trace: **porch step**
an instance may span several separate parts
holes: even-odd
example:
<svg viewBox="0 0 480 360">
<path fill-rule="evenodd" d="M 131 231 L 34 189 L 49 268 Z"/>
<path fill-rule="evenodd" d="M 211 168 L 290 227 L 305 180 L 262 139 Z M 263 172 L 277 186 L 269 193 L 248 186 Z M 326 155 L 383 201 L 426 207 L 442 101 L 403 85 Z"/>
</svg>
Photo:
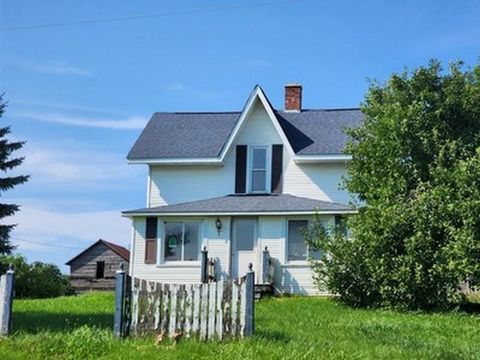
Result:
<svg viewBox="0 0 480 360">
<path fill-rule="evenodd" d="M 255 294 L 255 299 L 260 299 L 265 296 L 269 296 L 273 295 L 273 285 L 271 284 L 255 284 L 254 290 Z"/>
</svg>

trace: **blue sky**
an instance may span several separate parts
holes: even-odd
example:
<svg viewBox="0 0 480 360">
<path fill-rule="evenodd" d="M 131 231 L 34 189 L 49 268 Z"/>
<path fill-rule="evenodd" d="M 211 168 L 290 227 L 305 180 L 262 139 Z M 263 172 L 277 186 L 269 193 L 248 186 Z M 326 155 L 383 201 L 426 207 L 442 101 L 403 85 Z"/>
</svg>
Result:
<svg viewBox="0 0 480 360">
<path fill-rule="evenodd" d="M 444 62 L 460 59 L 471 65 L 477 63 L 480 49 L 480 1 L 397 1 L 246 1 L 128 1 L 124 0 L 84 1 L 0 1 L 0 92 L 4 92 L 9 105 L 1 124 L 12 124 L 12 138 L 26 140 L 27 144 L 22 152 L 27 160 L 19 171 L 32 175 L 29 183 L 1 196 L 22 205 L 22 210 L 11 220 L 19 224 L 13 235 L 13 243 L 31 260 L 54 262 L 65 271 L 64 262 L 97 239 L 102 238 L 128 246 L 130 235 L 129 223 L 119 215 L 121 210 L 145 206 L 146 170 L 143 166 L 127 166 L 125 156 L 153 111 L 213 111 L 241 109 L 254 85 L 260 83 L 276 108 L 283 105 L 283 84 L 295 81 L 304 85 L 304 108 L 355 107 L 360 103 L 368 86 L 368 79 L 386 80 L 391 73 L 427 63 L 430 58 L 437 58 Z M 12 27 L 60 23 L 151 14 L 165 14 L 161 16 L 133 20 L 26 29 L 11 31 Z"/>
</svg>

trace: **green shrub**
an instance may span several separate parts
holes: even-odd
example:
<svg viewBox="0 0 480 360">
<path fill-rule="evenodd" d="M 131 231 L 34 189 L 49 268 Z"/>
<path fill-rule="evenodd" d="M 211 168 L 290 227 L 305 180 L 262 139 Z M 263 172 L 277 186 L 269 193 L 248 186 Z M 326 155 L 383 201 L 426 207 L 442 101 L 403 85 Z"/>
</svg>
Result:
<svg viewBox="0 0 480 360">
<path fill-rule="evenodd" d="M 6 271 L 9 265 L 12 265 L 15 272 L 15 280 L 14 285 L 16 298 L 47 298 L 73 294 L 68 277 L 62 274 L 57 266 L 40 262 L 33 262 L 30 265 L 22 255 L 14 255 L 4 256 L 0 257 L 0 269 L 2 273 Z"/>
<path fill-rule="evenodd" d="M 343 302 L 356 306 L 383 306 L 410 309 L 425 309 L 448 308 L 462 300 L 457 287 L 466 279 L 475 282 L 480 276 L 480 65 L 465 72 L 460 64 L 453 64 L 445 74 L 437 61 L 432 61 L 428 67 L 421 67 L 411 73 L 394 74 L 385 85 L 373 83 L 361 108 L 366 118 L 361 126 L 349 131 L 350 139 L 346 151 L 352 155 L 344 185 L 349 192 L 358 196 L 359 213 L 348 220 L 352 236 L 349 240 L 337 232 L 330 235 L 315 230 L 316 224 L 312 227 L 307 241 L 325 251 L 322 261 L 313 263 L 317 282 L 339 295 Z"/>
</svg>

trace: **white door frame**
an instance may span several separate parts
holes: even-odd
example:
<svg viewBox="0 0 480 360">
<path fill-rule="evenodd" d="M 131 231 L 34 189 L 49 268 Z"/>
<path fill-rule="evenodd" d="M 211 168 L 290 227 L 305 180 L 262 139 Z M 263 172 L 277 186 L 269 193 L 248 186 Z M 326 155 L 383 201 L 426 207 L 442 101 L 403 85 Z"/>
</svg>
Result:
<svg viewBox="0 0 480 360">
<path fill-rule="evenodd" d="M 235 224 L 236 220 L 254 220 L 254 242 L 252 251 L 239 251 L 248 257 L 248 261 L 252 263 L 254 271 L 258 271 L 258 261 L 259 237 L 258 239 L 259 231 L 259 224 L 258 217 L 240 216 L 230 218 L 231 220 L 231 270 L 232 278 L 236 278 L 246 275 L 243 273 L 239 274 L 240 265 L 238 259 L 239 261 L 239 255 L 237 250 L 236 226 Z M 247 253 L 251 253 L 250 258 Z"/>
</svg>

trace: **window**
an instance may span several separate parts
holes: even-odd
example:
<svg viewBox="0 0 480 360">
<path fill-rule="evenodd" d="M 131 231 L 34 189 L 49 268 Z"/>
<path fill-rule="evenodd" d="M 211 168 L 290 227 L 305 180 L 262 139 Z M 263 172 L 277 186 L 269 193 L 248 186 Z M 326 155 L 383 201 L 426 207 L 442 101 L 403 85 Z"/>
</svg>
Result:
<svg viewBox="0 0 480 360">
<path fill-rule="evenodd" d="M 236 247 L 236 251 L 253 251 L 255 246 L 255 229 L 256 219 L 234 219 L 234 232 Z"/>
<path fill-rule="evenodd" d="M 105 262 L 103 261 L 97 261 L 96 264 L 96 279 L 103 279 L 105 274 Z"/>
<path fill-rule="evenodd" d="M 200 224 L 199 222 L 165 222 L 164 253 L 164 261 L 194 261 L 198 260 L 199 250 Z"/>
<path fill-rule="evenodd" d="M 250 186 L 251 192 L 267 192 L 267 147 L 265 146 L 260 147 L 256 146 L 251 148 L 250 165 Z"/>
<path fill-rule="evenodd" d="M 157 231 L 158 219 L 155 217 L 147 217 L 146 220 L 145 243 L 145 264 L 155 264 L 157 256 Z"/>
<path fill-rule="evenodd" d="M 303 233 L 308 227 L 308 220 L 288 220 L 288 261 L 299 261 L 297 260 L 305 261 L 310 257 L 316 259 L 320 258 L 320 251 L 309 250 L 308 246 L 304 239 Z"/>
<path fill-rule="evenodd" d="M 335 215 L 335 226 L 338 232 L 339 230 L 340 234 L 348 238 L 350 235 L 348 228 L 347 229 L 346 219 L 344 216 L 340 215 Z"/>
</svg>

